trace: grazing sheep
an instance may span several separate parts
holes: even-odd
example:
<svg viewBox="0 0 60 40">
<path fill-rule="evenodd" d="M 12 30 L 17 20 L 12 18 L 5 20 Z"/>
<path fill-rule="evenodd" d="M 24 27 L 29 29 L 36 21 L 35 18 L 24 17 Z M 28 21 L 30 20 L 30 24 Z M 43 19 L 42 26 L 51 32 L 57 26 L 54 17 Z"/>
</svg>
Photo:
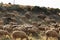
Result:
<svg viewBox="0 0 60 40">
<path fill-rule="evenodd" d="M 28 37 L 25 32 L 21 31 L 13 31 L 12 35 L 13 39 L 17 40 L 15 39 L 17 38 L 21 38 L 21 40 L 24 40 L 22 39 L 26 38 L 26 40 L 29 40 Z"/>
<path fill-rule="evenodd" d="M 56 25 L 53 26 L 56 28 L 60 27 L 56 24 Z"/>
<path fill-rule="evenodd" d="M 25 9 L 25 11 L 31 11 L 31 6 L 27 6 L 23 9 Z"/>
<path fill-rule="evenodd" d="M 29 34 L 27 35 L 32 34 L 32 36 L 40 36 L 38 34 L 40 33 L 39 29 L 37 27 L 33 27 L 31 28 L 27 28 L 27 34 Z"/>
<path fill-rule="evenodd" d="M 13 31 L 17 30 L 21 31 L 19 30 L 24 31 L 25 31 L 26 28 L 25 25 L 17 25 L 17 27 L 12 27 L 13 29 Z"/>
<path fill-rule="evenodd" d="M 53 29 L 55 31 L 58 33 L 59 33 L 59 29 L 57 28 Z"/>
<path fill-rule="evenodd" d="M 41 31 L 45 31 L 45 27 L 39 27 L 40 32 Z"/>
<path fill-rule="evenodd" d="M 20 31 L 21 31 L 25 29 L 25 27 L 16 27 L 12 29 L 14 30 L 12 31 L 17 31 L 15 30 Z"/>
<path fill-rule="evenodd" d="M 0 20 L 0 25 L 3 25 L 4 24 L 3 20 Z"/>
<path fill-rule="evenodd" d="M 38 26 L 38 23 L 34 22 L 31 23 L 33 24 L 31 25 Z"/>
<path fill-rule="evenodd" d="M 4 30 L 3 29 L 3 25 L 0 25 L 0 29 Z"/>
<path fill-rule="evenodd" d="M 44 31 L 49 30 L 51 29 L 48 27 L 38 27 L 40 31 Z"/>
<path fill-rule="evenodd" d="M 20 26 L 18 25 L 14 24 L 16 25 L 11 25 L 11 28 L 15 28 Z"/>
<path fill-rule="evenodd" d="M 9 32 L 10 34 L 12 32 L 13 28 L 12 29 L 11 25 L 4 25 L 3 28 L 3 30 L 5 30 Z"/>
<path fill-rule="evenodd" d="M 30 13 L 31 15 L 31 12 L 26 12 L 25 15 L 26 18 L 30 19 L 31 17 Z"/>
<path fill-rule="evenodd" d="M 5 35 L 6 36 L 7 34 L 10 38 L 10 36 L 9 32 L 8 32 L 4 30 L 0 30 L 0 37 L 3 37 Z"/>
<path fill-rule="evenodd" d="M 13 28 L 13 31 L 17 30 L 20 31 L 24 31 L 27 35 L 29 33 L 28 29 L 33 27 L 32 26 L 31 24 L 30 26 L 25 24 L 26 25 L 20 25 L 22 26 Z"/>
<path fill-rule="evenodd" d="M 54 37 L 59 39 L 57 40 L 59 40 L 60 36 L 59 35 L 56 31 L 52 30 L 48 30 L 47 32 L 46 30 L 46 36 L 47 36 L 46 40 L 48 40 L 48 37 Z"/>
<path fill-rule="evenodd" d="M 39 33 L 39 29 L 36 27 L 32 27 L 32 25 L 28 26 L 28 25 L 23 26 L 25 27 L 19 27 L 13 28 L 13 31 L 17 30 L 20 31 L 24 31 L 27 35 L 32 34 L 34 36 L 35 36 Z"/>
<path fill-rule="evenodd" d="M 36 17 L 38 18 L 45 19 L 46 17 L 46 15 L 42 14 L 40 14 Z"/>
</svg>

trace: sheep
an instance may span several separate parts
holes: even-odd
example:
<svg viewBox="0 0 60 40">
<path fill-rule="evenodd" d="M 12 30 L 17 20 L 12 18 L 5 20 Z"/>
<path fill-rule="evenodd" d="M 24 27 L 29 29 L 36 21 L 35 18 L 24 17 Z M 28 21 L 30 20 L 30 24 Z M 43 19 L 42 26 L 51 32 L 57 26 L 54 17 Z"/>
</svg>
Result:
<svg viewBox="0 0 60 40">
<path fill-rule="evenodd" d="M 21 26 L 19 25 L 14 24 L 16 25 L 11 25 L 11 28 L 15 28 Z"/>
<path fill-rule="evenodd" d="M 60 26 L 56 24 L 52 26 L 56 27 L 54 28 L 58 28 Z"/>
<path fill-rule="evenodd" d="M 0 25 L 0 29 L 4 30 L 3 29 L 3 25 Z"/>
<path fill-rule="evenodd" d="M 30 28 L 32 28 L 26 25 L 25 26 L 21 25 L 22 26 L 13 28 L 13 31 L 17 30 L 20 31 L 24 31 L 27 35 L 28 33 L 27 34 L 28 30 L 26 29 Z"/>
<path fill-rule="evenodd" d="M 7 35 L 10 37 L 10 33 L 8 31 L 4 30 L 0 30 L 0 38 Z"/>
<path fill-rule="evenodd" d="M 17 31 L 24 31 L 27 35 L 27 28 L 29 27 L 22 26 L 21 27 L 17 27 L 13 28 L 13 31 L 19 30 Z"/>
<path fill-rule="evenodd" d="M 56 31 L 52 30 L 48 30 L 47 32 L 46 30 L 46 36 L 47 36 L 46 40 L 48 40 L 48 37 L 54 37 L 59 39 L 57 40 L 59 40 L 60 36 L 59 35 Z"/>
<path fill-rule="evenodd" d="M 31 12 L 26 12 L 25 15 L 26 18 L 30 19 L 31 17 L 30 13 L 31 15 Z"/>
<path fill-rule="evenodd" d="M 12 33 L 13 27 L 12 29 L 12 25 L 4 25 L 3 28 L 3 30 L 5 30 L 9 32 L 10 33 Z"/>
<path fill-rule="evenodd" d="M 51 29 L 48 27 L 39 27 L 41 26 L 38 27 L 40 31 L 44 31 L 49 30 Z"/>
<path fill-rule="evenodd" d="M 39 33 L 39 29 L 36 27 L 32 27 L 32 25 L 28 26 L 28 25 L 23 26 L 25 27 L 19 27 L 13 28 L 13 31 L 17 30 L 20 31 L 24 31 L 29 37 L 29 34 L 34 34 L 32 35 L 36 34 L 35 35 Z"/>
<path fill-rule="evenodd" d="M 17 30 L 21 31 L 19 30 L 25 31 L 25 28 L 27 28 L 23 25 L 17 25 L 17 27 L 12 27 L 13 29 L 13 31 Z"/>
<path fill-rule="evenodd" d="M 42 14 L 40 14 L 36 17 L 39 18 L 40 18 L 44 20 L 46 17 L 46 15 Z"/>
<path fill-rule="evenodd" d="M 4 24 L 3 20 L 0 20 L 0 25 L 3 25 Z"/>
<path fill-rule="evenodd" d="M 12 29 L 14 30 L 12 31 L 19 30 L 17 31 L 25 30 L 25 27 L 16 27 Z"/>
<path fill-rule="evenodd" d="M 30 34 L 32 34 L 32 36 L 38 36 L 36 37 L 40 36 L 38 35 L 40 32 L 38 28 L 37 27 L 33 27 L 31 28 L 27 28 L 27 32 L 28 36 Z"/>
<path fill-rule="evenodd" d="M 38 27 L 40 31 L 45 31 L 45 27 Z"/>
<path fill-rule="evenodd" d="M 25 38 L 27 39 L 25 40 L 29 40 L 27 34 L 25 32 L 21 31 L 13 31 L 12 35 L 13 39 L 17 40 L 15 39 L 20 38 L 21 38 L 21 40 L 23 40 Z"/>
<path fill-rule="evenodd" d="M 58 33 L 59 33 L 59 29 L 57 28 L 53 29 L 55 31 Z"/>
<path fill-rule="evenodd" d="M 33 24 L 31 25 L 38 26 L 38 23 L 34 22 L 31 23 Z"/>
<path fill-rule="evenodd" d="M 25 9 L 25 11 L 31 11 L 31 6 L 27 6 L 23 9 Z"/>
<path fill-rule="evenodd" d="M 48 27 L 39 26 L 38 28 L 39 28 L 41 36 L 45 36 L 45 32 L 48 30 L 50 30 L 50 28 Z"/>
<path fill-rule="evenodd" d="M 21 25 L 16 26 L 18 27 L 13 28 L 13 30 L 17 29 L 22 30 L 24 30 L 28 28 L 32 28 L 33 25 L 28 24 L 25 24 Z"/>
</svg>

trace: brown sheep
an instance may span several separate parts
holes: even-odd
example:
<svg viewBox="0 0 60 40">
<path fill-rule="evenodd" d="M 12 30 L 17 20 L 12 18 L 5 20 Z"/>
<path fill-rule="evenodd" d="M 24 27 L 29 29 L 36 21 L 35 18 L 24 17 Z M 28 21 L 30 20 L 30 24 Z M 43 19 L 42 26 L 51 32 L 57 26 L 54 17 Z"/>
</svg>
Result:
<svg viewBox="0 0 60 40">
<path fill-rule="evenodd" d="M 39 27 L 40 32 L 41 31 L 45 31 L 45 27 Z"/>
<path fill-rule="evenodd" d="M 58 33 L 59 33 L 59 29 L 58 28 L 54 28 L 56 29 L 52 29 L 54 30 Z"/>
<path fill-rule="evenodd" d="M 43 14 L 40 14 L 36 17 L 38 18 L 45 19 L 47 17 Z"/>
<path fill-rule="evenodd" d="M 59 40 L 60 36 L 59 35 L 56 31 L 52 30 L 48 30 L 47 32 L 46 30 L 46 36 L 47 36 L 46 40 L 48 40 L 48 37 L 54 37 L 59 39 L 57 40 Z"/>
<path fill-rule="evenodd" d="M 36 27 L 17 27 L 12 29 L 14 30 L 13 31 L 17 30 L 20 31 L 24 31 L 29 37 L 29 34 L 31 34 L 35 36 L 36 35 L 39 33 L 39 29 Z"/>
<path fill-rule="evenodd" d="M 37 27 L 33 27 L 31 28 L 27 28 L 27 34 L 29 34 L 27 35 L 32 34 L 32 36 L 40 36 L 38 34 L 40 33 L 39 29 Z"/>
<path fill-rule="evenodd" d="M 38 23 L 34 22 L 31 23 L 33 24 L 31 25 L 38 26 Z"/>
<path fill-rule="evenodd" d="M 10 38 L 10 36 L 9 32 L 4 30 L 0 30 L 0 37 L 2 37 L 8 35 Z"/>
<path fill-rule="evenodd" d="M 42 36 L 44 36 L 46 31 L 51 29 L 48 27 L 44 27 L 40 26 L 42 27 L 38 27 L 40 31 Z"/>
<path fill-rule="evenodd" d="M 21 26 L 23 27 L 17 27 L 13 28 L 13 31 L 24 31 L 27 35 L 27 30 L 28 32 L 27 28 L 29 27 L 25 27 Z"/>
<path fill-rule="evenodd" d="M 3 25 L 4 24 L 3 20 L 0 20 L 0 25 Z"/>
<path fill-rule="evenodd" d="M 0 25 L 0 29 L 4 30 L 3 29 L 3 25 Z"/>
<path fill-rule="evenodd" d="M 13 28 L 13 31 L 24 31 L 27 35 L 28 30 L 26 29 L 29 27 L 17 27 Z"/>
<path fill-rule="evenodd" d="M 30 13 L 31 14 L 30 12 L 26 12 L 25 15 L 26 18 L 30 19 L 31 17 Z"/>
<path fill-rule="evenodd" d="M 21 31 L 13 31 L 12 35 L 13 39 L 17 40 L 15 39 L 17 38 L 21 38 L 21 40 L 24 40 L 22 39 L 26 38 L 26 40 L 29 40 L 28 37 L 25 32 Z"/>
<path fill-rule="evenodd" d="M 59 26 L 60 25 L 57 24 L 53 25 L 55 28 L 58 28 Z"/>
<path fill-rule="evenodd" d="M 13 33 L 12 32 L 13 29 L 11 25 L 4 25 L 3 28 L 3 30 L 5 30 L 9 32 L 9 33 Z"/>
<path fill-rule="evenodd" d="M 40 31 L 44 31 L 49 30 L 51 29 L 48 27 L 38 27 Z"/>
<path fill-rule="evenodd" d="M 22 27 L 16 27 L 12 29 L 14 30 L 12 31 L 17 31 L 15 30 L 20 31 L 24 30 L 24 28 Z"/>
<path fill-rule="evenodd" d="M 25 9 L 25 11 L 31 11 L 31 6 L 27 6 L 23 9 Z"/>
<path fill-rule="evenodd" d="M 18 26 L 14 28 L 13 27 L 13 31 L 17 30 L 20 31 L 25 31 L 26 27 L 22 25 L 20 25 Z"/>
</svg>

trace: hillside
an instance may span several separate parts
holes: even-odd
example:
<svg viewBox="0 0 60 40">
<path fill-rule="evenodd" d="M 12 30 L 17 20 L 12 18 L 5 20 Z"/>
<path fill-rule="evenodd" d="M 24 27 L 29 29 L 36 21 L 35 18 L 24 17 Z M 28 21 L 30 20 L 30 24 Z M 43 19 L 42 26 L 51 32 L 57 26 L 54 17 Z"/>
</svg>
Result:
<svg viewBox="0 0 60 40">
<path fill-rule="evenodd" d="M 35 22 L 35 23 L 46 24 L 56 23 L 60 23 L 60 9 L 56 8 L 51 8 L 47 7 L 49 8 L 44 7 L 34 6 L 30 6 L 16 5 L 12 5 L 11 3 L 7 4 L 2 4 L 1 2 L 0 7 L 0 18 L 1 22 L 0 23 L 4 24 L 3 25 L 12 23 L 10 24 L 12 24 L 16 23 L 14 24 L 22 24 L 26 23 L 31 24 Z"/>
</svg>

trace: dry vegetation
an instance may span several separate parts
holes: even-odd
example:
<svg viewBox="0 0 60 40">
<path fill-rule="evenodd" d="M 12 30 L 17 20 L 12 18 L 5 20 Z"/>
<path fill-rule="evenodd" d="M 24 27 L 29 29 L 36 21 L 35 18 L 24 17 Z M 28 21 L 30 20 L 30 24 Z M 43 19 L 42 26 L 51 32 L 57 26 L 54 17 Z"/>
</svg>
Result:
<svg viewBox="0 0 60 40">
<path fill-rule="evenodd" d="M 0 40 L 60 40 L 60 9 L 56 8 L 50 8 L 48 7 L 49 8 L 44 7 L 34 6 L 28 6 L 16 5 L 10 4 L 12 3 L 6 4 L 0 3 Z"/>
</svg>

